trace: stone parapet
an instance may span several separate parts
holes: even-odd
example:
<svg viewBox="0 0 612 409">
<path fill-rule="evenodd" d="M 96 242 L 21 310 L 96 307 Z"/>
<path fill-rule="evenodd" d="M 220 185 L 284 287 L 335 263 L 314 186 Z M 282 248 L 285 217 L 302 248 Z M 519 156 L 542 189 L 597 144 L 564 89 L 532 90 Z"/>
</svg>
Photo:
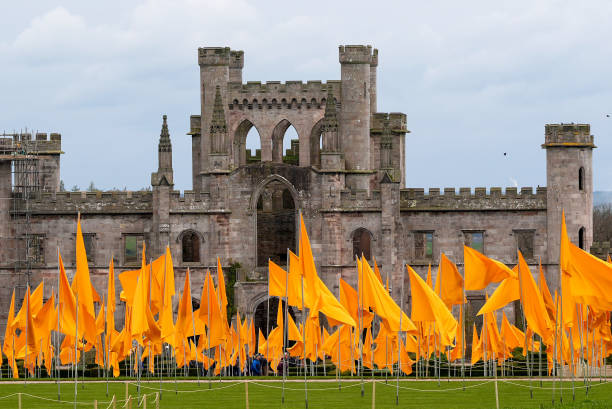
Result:
<svg viewBox="0 0 612 409">
<path fill-rule="evenodd" d="M 282 83 L 278 81 L 263 82 L 232 83 L 228 84 L 229 89 L 228 98 L 230 110 L 237 109 L 285 109 L 289 108 L 310 109 L 324 109 L 329 86 L 333 88 L 333 93 L 336 100 L 340 101 L 340 91 L 341 85 L 340 81 L 327 81 L 327 84 L 320 81 L 309 81 L 305 83 L 301 81 L 289 81 Z"/>
<path fill-rule="evenodd" d="M 73 192 L 41 193 L 37 197 L 30 201 L 30 208 L 33 214 L 60 214 L 80 212 L 83 213 L 123 213 L 127 214 L 132 213 L 152 212 L 152 192 L 148 191 L 108 191 L 106 192 Z"/>
<path fill-rule="evenodd" d="M 594 147 L 594 138 L 590 131 L 590 124 L 562 124 L 545 124 L 545 143 L 542 147 L 569 146 L 581 146 Z"/>
<path fill-rule="evenodd" d="M 402 113 L 374 113 L 372 116 L 370 125 L 371 133 L 382 133 L 384 130 L 387 123 L 389 128 L 392 132 L 405 133 L 409 132 L 407 128 L 407 118 L 406 114 Z"/>
<path fill-rule="evenodd" d="M 442 194 L 439 188 L 430 188 L 426 195 L 423 188 L 409 188 L 400 190 L 400 210 L 405 211 L 441 211 L 466 210 L 470 211 L 505 210 L 546 210 L 547 204 L 546 187 L 537 187 L 535 194 L 532 187 L 522 187 L 519 193 L 518 188 L 506 188 L 504 193 L 500 187 L 492 187 L 488 193 L 486 188 L 477 188 L 473 189 L 464 187 L 459 189 L 458 194 L 455 188 L 444 188 Z"/>
</svg>

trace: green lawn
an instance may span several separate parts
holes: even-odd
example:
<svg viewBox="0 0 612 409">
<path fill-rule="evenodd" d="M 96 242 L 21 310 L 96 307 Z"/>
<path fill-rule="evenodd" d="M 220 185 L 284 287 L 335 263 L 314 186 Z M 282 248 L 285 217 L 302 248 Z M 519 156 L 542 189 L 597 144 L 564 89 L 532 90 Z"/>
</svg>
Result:
<svg viewBox="0 0 612 409">
<path fill-rule="evenodd" d="M 443 379 L 439 387 L 435 381 L 400 381 L 399 406 L 395 405 L 395 380 L 390 379 L 386 385 L 384 379 L 376 381 L 376 408 L 495 408 L 494 382 L 487 380 L 476 380 L 468 381 L 464 392 L 461 382 L 447 382 Z M 545 382 L 541 390 L 538 382 L 533 381 L 533 400 L 527 387 L 530 382 L 510 380 L 510 383 L 499 381 L 500 408 L 595 408 L 600 409 L 612 407 L 612 383 L 600 383 L 594 380 L 587 399 L 583 382 L 576 382 L 576 402 L 572 403 L 571 382 L 563 382 L 563 407 L 559 403 L 559 390 L 557 389 L 557 406 L 552 406 L 552 382 Z M 221 383 L 213 380 L 210 389 L 207 379 L 199 383 L 163 382 L 160 408 L 245 408 L 245 384 L 240 380 Z M 25 385 L 21 382 L 0 384 L 0 408 L 17 408 L 17 396 L 5 397 L 11 394 L 22 392 L 22 408 L 65 408 L 72 407 L 74 384 L 61 383 L 62 402 L 57 402 L 57 385 L 33 381 Z M 308 386 L 309 409 L 326 408 L 372 408 L 372 380 L 366 378 L 365 395 L 361 397 L 359 379 L 344 381 L 340 391 L 336 382 L 309 381 Z M 250 409 L 291 408 L 304 408 L 304 382 L 286 382 L 285 406 L 281 404 L 281 382 L 263 382 L 259 380 L 250 380 L 248 386 Z M 125 402 L 125 382 L 111 382 L 109 386 L 110 396 L 106 397 L 106 383 L 88 383 L 78 386 L 78 400 L 80 408 L 93 407 L 93 399 L 99 399 L 98 408 L 107 408 L 113 393 L 122 401 L 117 404 L 117 408 L 123 407 Z M 148 382 L 145 378 L 141 384 L 141 394 L 148 393 L 148 408 L 154 408 L 153 399 L 154 393 L 159 391 L 159 383 L 155 381 Z M 129 393 L 133 396 L 139 395 L 133 382 L 129 387 Z M 44 398 L 45 400 L 25 395 L 26 393 Z"/>
</svg>

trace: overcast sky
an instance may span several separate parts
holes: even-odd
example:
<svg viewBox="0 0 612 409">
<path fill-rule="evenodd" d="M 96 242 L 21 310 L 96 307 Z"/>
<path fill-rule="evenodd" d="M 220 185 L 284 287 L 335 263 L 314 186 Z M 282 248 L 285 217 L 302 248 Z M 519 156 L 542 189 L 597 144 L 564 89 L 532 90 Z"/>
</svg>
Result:
<svg viewBox="0 0 612 409">
<path fill-rule="evenodd" d="M 86 1 L 30 1 L 5 4 L 0 32 L 0 132 L 27 128 L 47 132 L 62 132 L 63 148 L 61 175 L 67 188 L 77 185 L 85 189 L 91 180 L 100 188 L 140 188 L 150 185 L 150 173 L 157 169 L 157 148 L 162 114 L 167 113 L 172 141 L 176 189 L 191 189 L 191 142 L 188 133 L 189 115 L 199 113 L 197 46 L 228 46 L 245 51 L 244 81 L 339 79 L 338 44 L 370 44 L 379 49 L 378 108 L 381 112 L 406 112 L 408 119 L 406 182 L 409 187 L 526 186 L 545 185 L 544 123 L 589 122 L 598 148 L 594 153 L 594 189 L 612 191 L 612 135 L 612 85 L 612 1 L 509 1 L 504 5 L 496 1 L 341 2 L 329 1 L 292 2 L 167 0 L 90 2 Z"/>
</svg>

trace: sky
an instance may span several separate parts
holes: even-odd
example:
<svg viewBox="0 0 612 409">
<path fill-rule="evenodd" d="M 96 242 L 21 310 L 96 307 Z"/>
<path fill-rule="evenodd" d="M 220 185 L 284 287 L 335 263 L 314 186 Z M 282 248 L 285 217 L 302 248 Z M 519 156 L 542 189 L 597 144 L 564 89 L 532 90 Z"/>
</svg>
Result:
<svg viewBox="0 0 612 409">
<path fill-rule="evenodd" d="M 150 185 L 150 173 L 157 169 L 157 150 L 162 114 L 167 114 L 173 149 L 175 189 L 191 190 L 191 142 L 188 133 L 189 115 L 199 113 L 199 71 L 196 48 L 206 46 L 226 46 L 245 51 L 244 81 L 339 80 L 338 44 L 370 44 L 379 50 L 378 85 L 378 111 L 383 112 L 405 112 L 410 133 L 406 136 L 406 183 L 408 187 L 545 186 L 545 152 L 542 148 L 545 123 L 590 123 L 597 147 L 593 154 L 595 190 L 612 190 L 612 129 L 612 2 L 606 1 L 397 1 L 310 1 L 306 2 L 161 0 L 88 2 L 31 0 L 4 7 L 0 36 L 0 132 L 26 129 L 62 133 L 61 178 L 66 186 L 85 188 L 93 181 L 97 188 L 139 189 Z"/>
</svg>

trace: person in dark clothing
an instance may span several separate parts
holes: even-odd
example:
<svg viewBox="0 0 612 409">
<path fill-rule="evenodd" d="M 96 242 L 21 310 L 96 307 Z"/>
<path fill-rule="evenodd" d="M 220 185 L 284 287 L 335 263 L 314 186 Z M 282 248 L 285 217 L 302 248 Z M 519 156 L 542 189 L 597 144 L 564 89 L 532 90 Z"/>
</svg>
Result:
<svg viewBox="0 0 612 409">
<path fill-rule="evenodd" d="M 257 354 L 252 360 L 251 365 L 251 375 L 254 376 L 261 376 L 261 363 Z"/>
</svg>

